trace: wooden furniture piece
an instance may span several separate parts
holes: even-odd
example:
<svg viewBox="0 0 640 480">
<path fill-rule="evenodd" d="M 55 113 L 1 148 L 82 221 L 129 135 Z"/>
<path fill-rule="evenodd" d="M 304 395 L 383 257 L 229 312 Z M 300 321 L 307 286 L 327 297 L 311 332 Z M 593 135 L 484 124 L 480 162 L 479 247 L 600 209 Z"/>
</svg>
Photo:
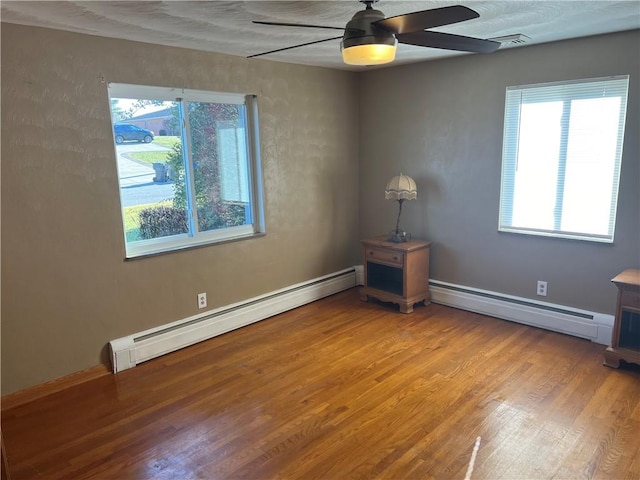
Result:
<svg viewBox="0 0 640 480">
<path fill-rule="evenodd" d="M 399 243 L 388 242 L 386 235 L 362 240 L 364 251 L 364 286 L 361 291 L 361 299 L 366 302 L 370 296 L 380 300 L 398 304 L 402 313 L 412 313 L 414 304 L 423 301 L 427 305 L 431 299 L 428 287 L 429 253 L 430 242 L 415 240 Z"/>
<path fill-rule="evenodd" d="M 618 368 L 621 360 L 640 365 L 640 269 L 628 269 L 613 278 L 612 282 L 618 287 L 618 298 L 611 344 L 604 352 L 604 364 L 611 367 Z"/>
</svg>

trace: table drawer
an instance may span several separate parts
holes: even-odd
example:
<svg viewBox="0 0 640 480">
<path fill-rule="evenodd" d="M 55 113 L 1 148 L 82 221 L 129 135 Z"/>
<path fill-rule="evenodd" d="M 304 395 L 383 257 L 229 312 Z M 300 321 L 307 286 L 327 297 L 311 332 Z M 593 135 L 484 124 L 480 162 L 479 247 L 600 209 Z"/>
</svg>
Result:
<svg viewBox="0 0 640 480">
<path fill-rule="evenodd" d="M 621 305 L 624 307 L 629 307 L 633 308 L 640 309 L 640 292 L 627 290 L 622 290 L 621 301 Z"/>
<path fill-rule="evenodd" d="M 378 262 L 395 265 L 402 266 L 404 262 L 404 254 L 400 252 L 391 251 L 383 249 L 379 249 L 370 247 L 367 247 L 365 251 L 367 261 Z"/>
</svg>

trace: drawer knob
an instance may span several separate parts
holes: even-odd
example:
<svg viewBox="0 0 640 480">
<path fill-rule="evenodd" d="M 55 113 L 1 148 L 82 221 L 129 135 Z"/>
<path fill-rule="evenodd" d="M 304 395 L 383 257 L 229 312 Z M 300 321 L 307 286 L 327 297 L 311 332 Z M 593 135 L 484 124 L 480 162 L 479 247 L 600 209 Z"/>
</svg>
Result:
<svg viewBox="0 0 640 480">
<path fill-rule="evenodd" d="M 391 257 L 393 258 L 393 260 L 397 261 L 398 259 L 398 257 L 396 256 Z"/>
</svg>

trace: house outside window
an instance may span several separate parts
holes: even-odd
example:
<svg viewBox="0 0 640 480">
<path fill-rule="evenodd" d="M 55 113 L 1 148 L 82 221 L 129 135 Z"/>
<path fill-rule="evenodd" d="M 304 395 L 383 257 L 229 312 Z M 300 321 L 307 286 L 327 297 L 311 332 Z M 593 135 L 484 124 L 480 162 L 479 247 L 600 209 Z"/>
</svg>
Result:
<svg viewBox="0 0 640 480">
<path fill-rule="evenodd" d="M 506 95 L 499 225 L 499 231 L 613 243 L 626 112 L 629 76 L 612 77 L 512 87 L 507 88 Z"/>
<path fill-rule="evenodd" d="M 219 242 L 253 237 L 265 232 L 262 192 L 256 98 L 252 95 L 234 94 L 111 83 L 109 89 L 113 125 L 140 124 L 141 120 L 152 118 L 154 110 L 163 114 L 161 135 L 151 133 L 152 141 L 119 138 L 115 144 L 126 251 L 126 257 L 131 258 Z"/>
</svg>

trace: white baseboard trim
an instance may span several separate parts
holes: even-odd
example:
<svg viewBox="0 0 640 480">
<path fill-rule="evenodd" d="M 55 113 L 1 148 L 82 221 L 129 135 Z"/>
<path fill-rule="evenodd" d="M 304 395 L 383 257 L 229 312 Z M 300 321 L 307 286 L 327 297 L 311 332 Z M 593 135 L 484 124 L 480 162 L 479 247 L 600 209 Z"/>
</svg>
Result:
<svg viewBox="0 0 640 480">
<path fill-rule="evenodd" d="M 353 287 L 357 285 L 358 266 L 337 272 L 244 301 L 219 308 L 129 336 L 112 340 L 110 345 L 113 374 L 122 371 L 143 362 L 194 344 L 213 337 L 287 311 Z M 363 276 L 361 266 L 359 276 Z"/>
<path fill-rule="evenodd" d="M 491 316 L 498 318 L 588 339 L 596 343 L 606 345 L 610 344 L 614 321 L 614 316 L 524 298 L 433 280 L 429 281 L 432 302 Z"/>
<path fill-rule="evenodd" d="M 364 270 L 361 264 L 338 272 L 284 288 L 267 294 L 209 311 L 174 322 L 111 341 L 110 345 L 113 374 L 131 368 L 143 362 L 276 315 L 364 283 Z M 610 343 L 614 320 L 613 315 L 602 314 L 469 287 L 432 280 L 429 282 L 432 302 L 583 338 L 605 345 Z"/>
</svg>

